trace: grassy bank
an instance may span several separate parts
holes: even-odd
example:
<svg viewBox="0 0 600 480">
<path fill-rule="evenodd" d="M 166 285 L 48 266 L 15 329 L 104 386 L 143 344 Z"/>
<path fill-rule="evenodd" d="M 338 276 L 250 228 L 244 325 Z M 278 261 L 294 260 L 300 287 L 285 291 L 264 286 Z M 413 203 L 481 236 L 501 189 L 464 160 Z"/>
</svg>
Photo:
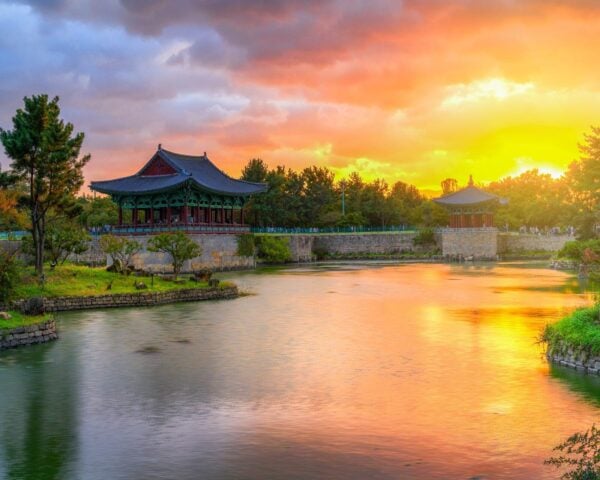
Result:
<svg viewBox="0 0 600 480">
<path fill-rule="evenodd" d="M 566 344 L 575 348 L 582 349 L 592 354 L 600 354 L 600 305 L 598 304 L 592 307 L 579 309 L 556 323 L 546 327 L 542 335 L 542 341 L 547 342 L 550 352 L 553 348 L 562 344 Z"/>
<path fill-rule="evenodd" d="M 22 313 L 15 311 L 9 311 L 11 318 L 7 320 L 0 319 L 0 331 L 5 330 L 9 330 L 20 327 L 36 324 L 43 323 L 48 321 L 52 319 L 52 314 L 47 314 L 38 316 L 34 316 L 24 315 Z"/>
<path fill-rule="evenodd" d="M 48 268 L 45 274 L 45 282 L 43 286 L 38 283 L 33 271 L 28 271 L 22 276 L 21 281 L 15 290 L 13 298 L 20 299 L 38 296 L 49 297 L 103 295 L 109 293 L 131 293 L 140 291 L 135 286 L 136 282 L 143 282 L 148 288 L 141 291 L 155 292 L 162 292 L 179 289 L 200 288 L 208 288 L 207 282 L 198 282 L 190 280 L 190 275 L 181 275 L 178 282 L 160 278 L 156 276 L 126 276 L 107 271 L 102 267 L 97 268 L 77 265 L 61 265 L 52 270 Z M 219 287 L 231 286 L 231 284 L 220 282 Z"/>
</svg>

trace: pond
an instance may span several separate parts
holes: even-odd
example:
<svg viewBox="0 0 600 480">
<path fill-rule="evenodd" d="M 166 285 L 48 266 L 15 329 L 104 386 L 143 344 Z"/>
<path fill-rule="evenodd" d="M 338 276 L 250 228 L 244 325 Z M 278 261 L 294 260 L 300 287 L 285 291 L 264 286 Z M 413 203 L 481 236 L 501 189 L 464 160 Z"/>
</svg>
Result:
<svg viewBox="0 0 600 480">
<path fill-rule="evenodd" d="M 542 265 L 510 263 L 474 265 L 354 263 L 267 270 L 226 275 L 252 294 L 235 300 L 58 314 L 60 340 L 54 343 L 0 353 L 0 478 L 46 480 L 105 479 L 445 479 L 449 478 L 530 479 L 557 478 L 556 472 L 542 463 L 556 443 L 600 420 L 600 380 L 546 364 L 537 338 L 543 326 L 579 306 L 588 304 L 592 298 L 571 274 L 544 269 Z"/>
</svg>

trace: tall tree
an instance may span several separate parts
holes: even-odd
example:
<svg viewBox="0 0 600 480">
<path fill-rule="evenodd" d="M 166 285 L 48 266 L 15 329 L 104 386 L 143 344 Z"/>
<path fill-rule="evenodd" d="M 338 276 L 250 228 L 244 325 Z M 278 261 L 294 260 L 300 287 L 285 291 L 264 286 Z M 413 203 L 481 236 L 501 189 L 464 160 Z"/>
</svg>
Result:
<svg viewBox="0 0 600 480">
<path fill-rule="evenodd" d="M 13 119 L 13 131 L 0 129 L 0 139 L 7 155 L 12 161 L 11 166 L 13 172 L 26 182 L 28 189 L 26 196 L 31 224 L 31 232 L 35 250 L 35 266 L 38 277 L 43 275 L 44 249 L 48 214 L 51 210 L 59 211 L 69 207 L 72 203 L 76 194 L 83 184 L 82 168 L 90 159 L 89 154 L 80 158 L 80 151 L 84 138 L 84 133 L 73 134 L 74 126 L 70 123 L 65 123 L 60 117 L 59 98 L 48 99 L 47 95 L 24 97 L 24 109 L 18 109 Z"/>
<path fill-rule="evenodd" d="M 456 179 L 452 178 L 446 178 L 441 182 L 441 186 L 443 195 L 444 195 L 455 192 L 458 190 L 458 183 Z"/>
</svg>

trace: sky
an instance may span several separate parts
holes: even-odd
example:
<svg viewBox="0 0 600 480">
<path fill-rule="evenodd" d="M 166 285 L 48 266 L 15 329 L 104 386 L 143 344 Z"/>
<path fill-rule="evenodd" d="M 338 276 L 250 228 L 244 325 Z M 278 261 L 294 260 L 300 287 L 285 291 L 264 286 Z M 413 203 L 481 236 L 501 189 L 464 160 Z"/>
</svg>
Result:
<svg viewBox="0 0 600 480">
<path fill-rule="evenodd" d="M 0 128 L 12 129 L 11 118 L 26 96 L 42 93 L 59 96 L 63 117 L 86 135 L 82 152 L 93 155 L 85 170 L 86 182 L 133 174 L 151 157 L 160 142 L 165 149 L 188 154 L 206 154 L 221 168 L 235 177 L 250 158 L 261 158 L 268 164 L 300 169 L 313 164 L 330 167 L 339 179 L 356 170 L 368 180 L 383 176 L 390 184 L 399 180 L 436 191 L 442 178 L 452 177 L 465 184 L 470 174 L 483 183 L 535 168 L 558 176 L 579 154 L 577 146 L 592 125 L 600 125 L 600 0 L 503 0 L 203 0 L 92 0 L 0 1 Z M 5 169 L 9 160 L 0 152 L 0 162 Z"/>
</svg>

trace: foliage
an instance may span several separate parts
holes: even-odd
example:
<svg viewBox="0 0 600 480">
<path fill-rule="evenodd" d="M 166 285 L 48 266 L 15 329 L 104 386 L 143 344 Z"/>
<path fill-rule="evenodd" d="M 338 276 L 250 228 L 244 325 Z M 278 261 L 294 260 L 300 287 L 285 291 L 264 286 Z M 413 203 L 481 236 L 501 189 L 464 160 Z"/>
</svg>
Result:
<svg viewBox="0 0 600 480">
<path fill-rule="evenodd" d="M 597 263 L 600 256 L 600 240 L 594 239 L 588 240 L 579 240 L 566 242 L 562 249 L 558 253 L 558 258 L 565 258 L 586 264 Z"/>
<path fill-rule="evenodd" d="M 250 234 L 246 234 L 242 235 L 237 235 L 237 255 L 242 256 L 253 257 L 255 253 L 255 248 L 256 248 L 254 235 Z"/>
<path fill-rule="evenodd" d="M 512 229 L 517 229 L 524 226 L 531 227 L 537 227 L 541 229 L 558 225 L 567 225 L 570 219 L 569 210 L 565 204 L 568 194 L 564 180 L 553 178 L 550 174 L 541 173 L 536 168 L 525 172 L 516 177 L 506 177 L 499 181 L 490 183 L 487 189 L 491 192 L 508 200 L 507 204 L 499 208 L 496 214 L 496 224 L 500 226 L 508 225 Z"/>
<path fill-rule="evenodd" d="M 0 302 L 5 302 L 10 299 L 17 284 L 18 284 L 20 276 L 19 269 L 19 264 L 16 257 L 17 251 L 0 250 Z"/>
<path fill-rule="evenodd" d="M 291 252 L 289 244 L 289 238 L 285 237 L 267 236 L 258 236 L 256 237 L 258 252 L 258 257 L 266 263 L 284 263 L 291 260 Z"/>
<path fill-rule="evenodd" d="M 118 221 L 118 208 L 115 202 L 114 203 L 110 197 L 100 197 L 96 198 L 88 197 L 79 197 L 78 202 L 81 207 L 81 213 L 79 216 L 79 223 L 86 228 L 101 227 L 108 225 L 115 225 Z"/>
<path fill-rule="evenodd" d="M 65 222 L 60 222 L 48 226 L 46 242 L 46 250 L 53 265 L 64 263 L 71 254 L 79 255 L 87 251 L 90 238 L 86 231 L 80 228 L 71 223 Z"/>
<path fill-rule="evenodd" d="M 413 241 L 414 245 L 424 246 L 433 245 L 436 243 L 435 236 L 435 231 L 431 228 L 426 228 L 418 231 L 418 232 Z"/>
<path fill-rule="evenodd" d="M 49 100 L 47 95 L 24 97 L 24 109 L 18 109 L 13 119 L 13 131 L 0 130 L 0 138 L 8 157 L 12 159 L 11 167 L 14 173 L 28 187 L 25 196 L 29 210 L 32 237 L 35 248 L 35 259 L 36 271 L 40 277 L 43 272 L 44 252 L 48 212 L 52 210 L 59 212 L 68 208 L 72 205 L 75 195 L 83 184 L 82 168 L 89 160 L 89 155 L 79 158 L 79 154 L 84 138 L 84 133 L 78 133 L 73 136 L 73 125 L 60 119 L 59 97 Z"/>
<path fill-rule="evenodd" d="M 175 233 L 165 233 L 157 235 L 151 238 L 148 243 L 148 250 L 154 252 L 163 252 L 171 255 L 174 274 L 176 280 L 185 261 L 199 256 L 202 252 L 201 247 L 185 234 L 180 231 Z"/>
<path fill-rule="evenodd" d="M 104 253 L 110 256 L 117 272 L 122 274 L 127 273 L 134 255 L 136 255 L 142 249 L 142 245 L 138 242 L 124 237 L 119 237 L 112 235 L 105 235 L 100 238 L 100 247 Z"/>
<path fill-rule="evenodd" d="M 584 432 L 579 432 L 572 435 L 564 442 L 552 449 L 562 453 L 558 456 L 548 458 L 544 463 L 555 466 L 557 468 L 570 467 L 570 470 L 562 474 L 561 478 L 565 480 L 600 480 L 600 429 L 593 424 L 590 429 Z"/>
<path fill-rule="evenodd" d="M 562 343 L 579 348 L 594 354 L 600 354 L 600 305 L 597 304 L 592 307 L 575 310 L 572 314 L 551 325 L 547 325 L 542 333 L 541 340 L 547 343 L 551 350 Z"/>
</svg>

